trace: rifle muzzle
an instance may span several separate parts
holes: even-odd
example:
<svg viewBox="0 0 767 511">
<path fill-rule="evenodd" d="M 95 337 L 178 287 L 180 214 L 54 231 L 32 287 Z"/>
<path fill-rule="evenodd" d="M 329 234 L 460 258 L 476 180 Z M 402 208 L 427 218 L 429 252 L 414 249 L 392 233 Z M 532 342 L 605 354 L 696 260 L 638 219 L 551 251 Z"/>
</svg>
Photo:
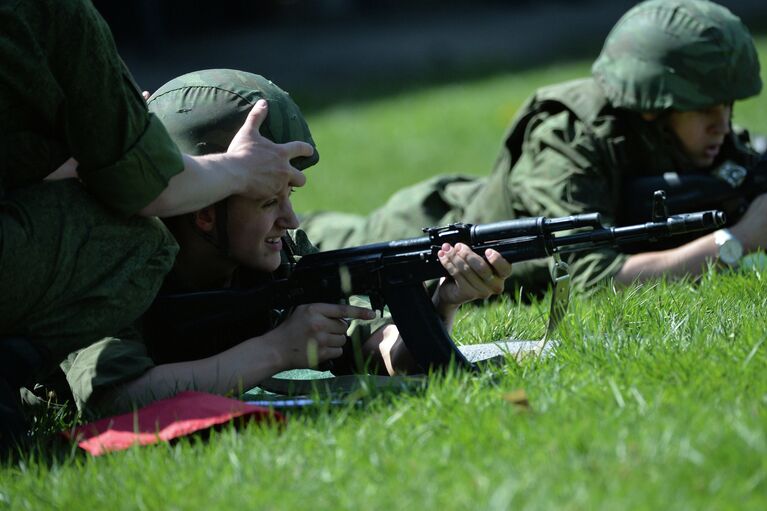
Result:
<svg viewBox="0 0 767 511">
<path fill-rule="evenodd" d="M 705 211 L 685 214 L 673 215 L 667 219 L 666 224 L 668 228 L 670 234 L 692 232 L 702 230 L 714 229 L 725 225 L 726 221 L 726 216 L 724 212 L 716 210 Z"/>
</svg>

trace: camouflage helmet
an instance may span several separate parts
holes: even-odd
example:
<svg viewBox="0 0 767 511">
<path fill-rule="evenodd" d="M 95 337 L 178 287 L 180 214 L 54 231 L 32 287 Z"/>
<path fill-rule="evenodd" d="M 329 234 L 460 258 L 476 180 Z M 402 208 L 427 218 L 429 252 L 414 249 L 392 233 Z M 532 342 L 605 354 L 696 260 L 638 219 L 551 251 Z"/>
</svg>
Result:
<svg viewBox="0 0 767 511">
<path fill-rule="evenodd" d="M 650 0 L 637 5 L 624 14 L 608 35 L 601 53 L 592 68 L 593 75 L 613 106 L 646 112 L 660 111 L 671 108 L 682 111 L 703 109 L 719 104 L 725 104 L 758 94 L 762 87 L 758 57 L 751 35 L 743 23 L 725 7 L 706 0 Z"/>
<path fill-rule="evenodd" d="M 248 113 L 259 99 L 265 99 L 268 104 L 268 114 L 261 126 L 260 133 L 265 137 L 277 143 L 301 141 L 311 144 L 315 149 L 312 156 L 294 158 L 290 163 L 295 167 L 302 170 L 318 162 L 319 156 L 307 124 L 298 107 L 287 92 L 262 76 L 242 71 L 226 69 L 211 69 L 189 73 L 176 78 L 161 86 L 147 101 L 149 111 L 157 115 L 181 150 L 192 155 L 198 155 L 226 152 L 232 139 L 244 122 Z"/>
</svg>

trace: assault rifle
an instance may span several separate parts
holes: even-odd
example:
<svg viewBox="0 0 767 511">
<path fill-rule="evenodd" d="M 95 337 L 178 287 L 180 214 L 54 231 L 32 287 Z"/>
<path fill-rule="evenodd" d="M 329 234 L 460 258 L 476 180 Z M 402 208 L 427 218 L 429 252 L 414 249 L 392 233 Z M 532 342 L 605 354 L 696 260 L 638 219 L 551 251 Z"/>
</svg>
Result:
<svg viewBox="0 0 767 511">
<path fill-rule="evenodd" d="M 663 196 L 656 194 L 656 210 L 650 222 L 622 227 L 603 227 L 599 214 L 594 213 L 556 218 L 537 217 L 475 225 L 460 223 L 424 229 L 425 236 L 305 255 L 294 265 L 286 278 L 275 279 L 259 287 L 244 289 L 231 289 L 159 296 L 150 310 L 151 316 L 162 319 L 165 325 L 185 325 L 189 332 L 195 332 L 198 326 L 205 328 L 240 321 L 258 311 L 274 309 L 289 309 L 300 304 L 317 303 L 336 303 L 353 295 L 367 295 L 376 310 L 387 306 L 409 351 L 424 370 L 447 367 L 451 362 L 464 367 L 472 366 L 456 347 L 437 315 L 423 283 L 446 274 L 438 259 L 437 252 L 443 243 L 465 243 L 480 255 L 488 248 L 496 249 L 511 263 L 573 252 L 586 251 L 640 241 L 655 240 L 686 233 L 717 228 L 725 222 L 725 215 L 719 211 L 707 211 L 669 216 L 663 215 Z"/>
<path fill-rule="evenodd" d="M 763 154 L 757 164 L 749 168 L 727 161 L 708 174 L 698 173 L 681 174 L 670 172 L 657 176 L 641 177 L 626 180 L 623 185 L 623 202 L 624 214 L 619 217 L 619 223 L 635 223 L 649 216 L 653 203 L 648 200 L 656 190 L 662 190 L 667 194 L 667 210 L 672 214 L 688 211 L 715 209 L 721 210 L 726 214 L 728 227 L 737 222 L 743 215 L 753 199 L 759 195 L 767 192 L 767 154 Z"/>
</svg>

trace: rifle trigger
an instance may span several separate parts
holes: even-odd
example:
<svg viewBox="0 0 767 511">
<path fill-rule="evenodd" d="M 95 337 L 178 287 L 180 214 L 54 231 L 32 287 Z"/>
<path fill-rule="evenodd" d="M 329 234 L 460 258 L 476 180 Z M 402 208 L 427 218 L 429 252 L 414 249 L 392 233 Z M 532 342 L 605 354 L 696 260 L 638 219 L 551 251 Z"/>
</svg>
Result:
<svg viewBox="0 0 767 511">
<path fill-rule="evenodd" d="M 385 304 L 383 298 L 378 294 L 371 294 L 369 297 L 372 309 L 381 313 L 381 316 L 383 316 Z"/>
</svg>

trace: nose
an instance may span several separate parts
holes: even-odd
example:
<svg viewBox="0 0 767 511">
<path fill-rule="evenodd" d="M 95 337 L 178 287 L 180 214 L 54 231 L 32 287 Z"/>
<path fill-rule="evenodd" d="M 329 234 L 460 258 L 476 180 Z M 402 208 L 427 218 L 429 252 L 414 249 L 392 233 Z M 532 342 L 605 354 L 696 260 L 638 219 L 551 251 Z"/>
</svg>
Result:
<svg viewBox="0 0 767 511">
<path fill-rule="evenodd" d="M 730 124 L 732 109 L 731 103 L 726 105 L 718 105 L 711 109 L 711 117 L 710 130 L 713 134 L 720 135 L 728 135 L 731 129 Z"/>
<path fill-rule="evenodd" d="M 280 227 L 287 229 L 295 229 L 299 227 L 300 223 L 298 218 L 293 208 L 290 200 L 285 200 L 281 208 L 280 212 L 279 221 Z"/>
</svg>

